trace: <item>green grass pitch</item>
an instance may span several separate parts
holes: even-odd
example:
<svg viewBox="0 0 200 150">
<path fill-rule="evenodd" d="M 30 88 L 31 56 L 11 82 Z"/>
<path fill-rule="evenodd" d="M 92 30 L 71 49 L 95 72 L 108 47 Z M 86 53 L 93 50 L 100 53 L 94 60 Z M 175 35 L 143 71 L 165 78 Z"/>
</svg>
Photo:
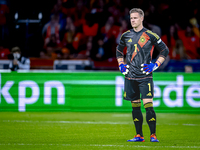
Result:
<svg viewBox="0 0 200 150">
<path fill-rule="evenodd" d="M 150 143 L 150 134 L 148 126 L 146 123 L 145 114 L 144 115 L 144 122 L 143 129 L 145 142 L 140 143 L 130 142 L 126 142 L 126 140 L 132 138 L 135 134 L 131 113 L 106 113 L 72 112 L 26 112 L 22 113 L 16 112 L 0 112 L 0 150 L 15 150 L 19 149 L 32 150 L 80 150 L 98 150 L 96 149 L 105 150 L 129 150 L 137 149 L 141 150 L 146 149 L 167 149 L 165 150 L 174 149 L 200 149 L 200 114 L 186 114 L 164 113 L 157 113 L 157 136 L 160 141 L 159 143 Z"/>
</svg>

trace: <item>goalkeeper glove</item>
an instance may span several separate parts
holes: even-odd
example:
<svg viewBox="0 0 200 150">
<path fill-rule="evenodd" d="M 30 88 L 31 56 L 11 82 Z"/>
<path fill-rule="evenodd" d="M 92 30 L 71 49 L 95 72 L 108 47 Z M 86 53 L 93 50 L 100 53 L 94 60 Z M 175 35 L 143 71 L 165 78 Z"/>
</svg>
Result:
<svg viewBox="0 0 200 150">
<path fill-rule="evenodd" d="M 129 71 L 129 69 L 128 71 L 129 65 L 125 64 L 123 62 L 119 64 L 119 70 L 120 70 L 122 74 L 126 75 Z"/>
<path fill-rule="evenodd" d="M 156 63 L 144 64 L 141 65 L 142 69 L 141 67 L 141 71 L 143 71 L 144 75 L 146 72 L 146 76 L 147 75 L 151 73 L 158 68 L 161 64 L 161 63 L 157 61 Z"/>
</svg>

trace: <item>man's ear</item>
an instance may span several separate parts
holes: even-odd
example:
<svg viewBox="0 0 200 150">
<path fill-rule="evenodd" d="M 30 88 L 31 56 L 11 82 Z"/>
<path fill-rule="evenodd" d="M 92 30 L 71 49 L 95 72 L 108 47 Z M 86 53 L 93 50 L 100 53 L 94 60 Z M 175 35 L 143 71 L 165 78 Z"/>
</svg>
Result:
<svg viewBox="0 0 200 150">
<path fill-rule="evenodd" d="M 141 20 L 144 21 L 144 17 L 141 17 Z"/>
</svg>

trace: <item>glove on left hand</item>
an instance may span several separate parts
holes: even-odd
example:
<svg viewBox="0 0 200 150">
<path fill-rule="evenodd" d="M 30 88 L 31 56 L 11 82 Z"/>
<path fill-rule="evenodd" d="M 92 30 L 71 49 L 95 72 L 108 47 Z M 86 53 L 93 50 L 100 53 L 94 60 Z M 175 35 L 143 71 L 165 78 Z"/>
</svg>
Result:
<svg viewBox="0 0 200 150">
<path fill-rule="evenodd" d="M 142 66 L 141 71 L 143 71 L 144 75 L 146 72 L 146 76 L 147 75 L 151 73 L 159 67 L 160 66 L 156 63 L 151 63 L 149 64 L 143 64 L 142 63 L 141 68 Z"/>
</svg>

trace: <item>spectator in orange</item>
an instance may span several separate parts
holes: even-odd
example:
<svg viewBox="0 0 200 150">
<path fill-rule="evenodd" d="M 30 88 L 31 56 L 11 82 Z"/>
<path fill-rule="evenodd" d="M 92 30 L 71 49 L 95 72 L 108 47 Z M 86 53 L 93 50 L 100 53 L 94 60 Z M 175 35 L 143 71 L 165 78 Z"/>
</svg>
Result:
<svg viewBox="0 0 200 150">
<path fill-rule="evenodd" d="M 97 24 L 99 23 L 95 23 L 94 19 L 95 21 L 95 19 L 93 14 L 87 14 L 86 17 L 86 24 L 83 25 L 83 34 L 88 37 L 91 36 L 93 37 L 97 35 L 99 25 Z"/>
<path fill-rule="evenodd" d="M 62 47 L 60 41 L 59 43 L 55 34 L 51 34 L 50 37 L 45 40 L 45 44 L 44 47 L 46 51 L 46 55 L 50 58 L 56 59 L 57 58 L 57 54 L 61 53 Z M 42 54 L 43 56 L 43 53 Z"/>
<path fill-rule="evenodd" d="M 46 46 L 47 44 L 50 40 L 51 35 L 54 35 L 56 38 L 56 43 L 60 43 L 60 38 L 59 34 L 60 30 L 59 17 L 58 15 L 53 14 L 52 16 L 51 14 L 51 18 L 50 22 L 49 22 L 46 24 L 44 26 L 42 30 L 42 34 L 45 42 L 44 43 Z"/>
<path fill-rule="evenodd" d="M 79 27 L 86 23 L 86 22 L 85 18 L 87 13 L 89 13 L 89 11 L 84 5 L 83 0 L 78 0 L 77 3 L 77 4 L 73 12 L 73 15 L 75 19 L 74 23 L 76 27 Z"/>
<path fill-rule="evenodd" d="M 118 27 L 114 25 L 114 17 L 113 16 L 109 16 L 105 24 L 101 29 L 101 34 L 103 35 L 104 39 L 103 41 L 105 42 L 109 41 L 107 40 L 112 37 L 112 33 L 114 28 L 116 28 Z"/>
<path fill-rule="evenodd" d="M 187 26 L 185 30 L 179 30 L 178 33 L 179 38 L 183 41 L 183 44 L 186 50 L 186 54 L 187 54 L 189 59 L 200 59 L 200 54 L 199 56 L 198 50 L 200 47 L 200 40 L 198 36 L 193 33 L 195 32 L 193 32 L 191 24 L 187 25 Z"/>
<path fill-rule="evenodd" d="M 75 49 L 75 53 L 81 50 L 80 46 L 81 48 L 85 43 L 85 39 L 86 41 L 84 34 L 78 30 L 76 34 L 72 43 L 73 48 Z"/>
<path fill-rule="evenodd" d="M 72 46 L 72 44 L 74 40 L 74 38 L 76 34 L 76 27 L 75 27 L 72 19 L 69 15 L 66 19 L 66 24 L 65 29 L 66 33 L 65 31 L 64 37 L 62 41 L 62 45 L 63 47 L 67 47 L 72 50 L 73 49 L 74 49 Z"/>
<path fill-rule="evenodd" d="M 198 36 L 200 39 L 200 31 L 198 27 L 199 27 L 199 25 L 196 18 L 194 17 L 189 20 L 192 26 L 193 26 L 193 30 L 194 34 Z"/>
<path fill-rule="evenodd" d="M 66 34 L 65 32 L 64 37 L 62 41 L 62 47 L 63 47 L 67 48 L 70 52 L 70 54 L 78 53 L 79 51 L 79 47 L 83 45 L 84 44 L 83 40 L 84 42 L 84 36 L 82 32 L 82 27 L 80 27 L 76 28 L 73 21 L 72 17 L 67 16 L 69 17 L 66 18 L 67 22 L 66 27 L 65 26 Z"/>
</svg>

